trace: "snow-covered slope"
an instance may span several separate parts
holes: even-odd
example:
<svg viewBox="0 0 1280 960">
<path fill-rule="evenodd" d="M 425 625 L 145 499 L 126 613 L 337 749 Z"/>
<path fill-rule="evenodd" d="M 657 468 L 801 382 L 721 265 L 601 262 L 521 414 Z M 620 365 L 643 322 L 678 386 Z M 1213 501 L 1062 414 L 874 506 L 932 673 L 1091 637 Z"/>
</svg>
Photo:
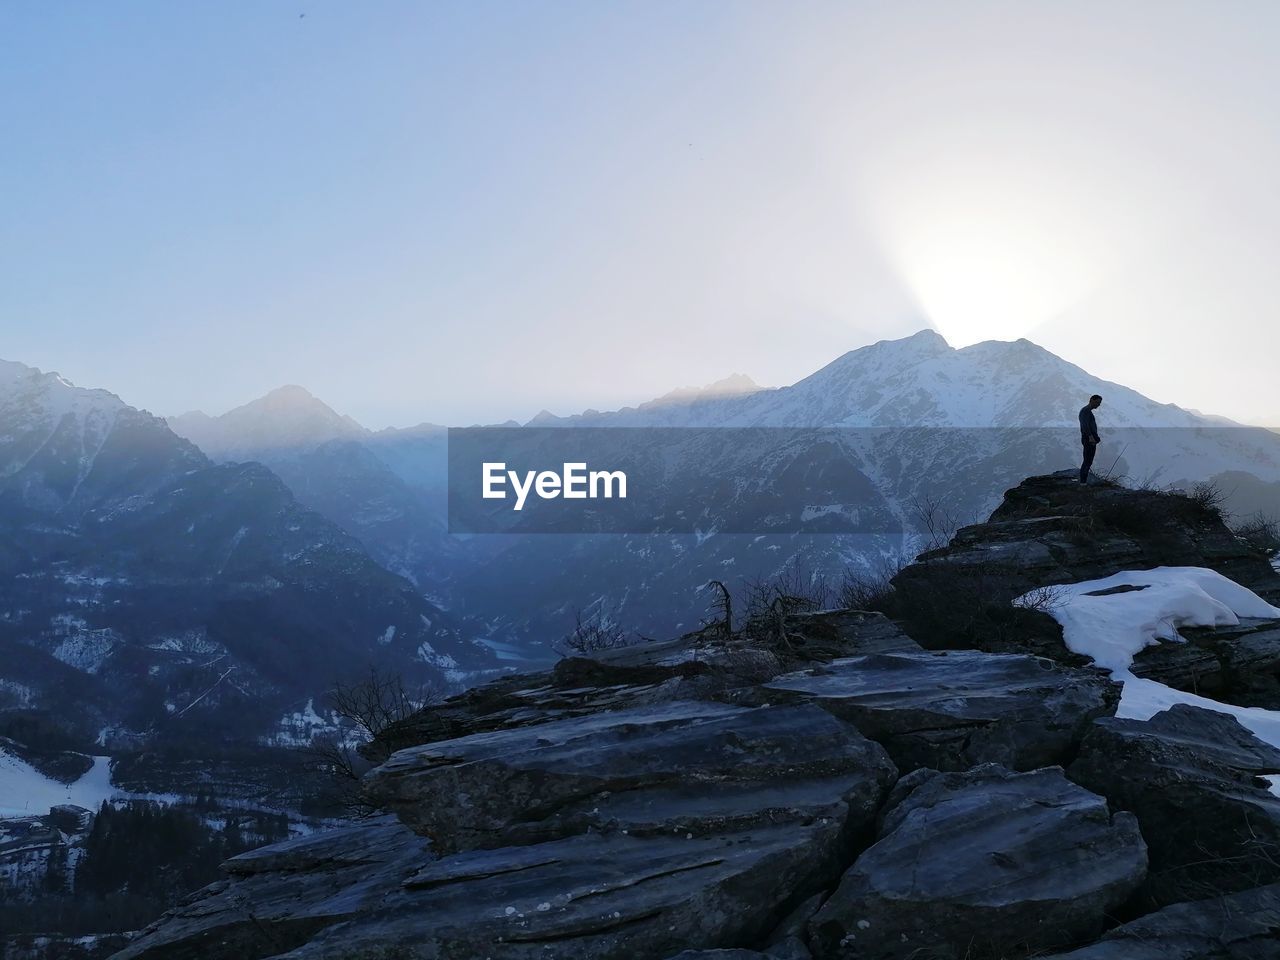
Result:
<svg viewBox="0 0 1280 960">
<path fill-rule="evenodd" d="M 109 757 L 95 757 L 93 767 L 71 784 L 65 784 L 49 778 L 20 758 L 0 749 L 0 819 L 13 817 L 40 816 L 48 813 L 51 807 L 60 804 L 71 804 L 95 811 L 101 802 L 120 792 L 111 786 Z"/>
<path fill-rule="evenodd" d="M 769 390 L 757 388 L 719 396 L 698 394 L 681 404 L 679 392 L 656 401 L 610 413 L 592 413 L 556 419 L 561 423 L 640 426 L 770 426 L 919 427 L 1074 426 L 1078 410 L 1092 393 L 1105 396 L 1104 416 L 1110 426 L 1179 427 L 1225 425 L 1222 419 L 1198 415 L 1171 404 L 1159 404 L 1129 388 L 1100 379 L 1027 340 L 987 341 L 959 349 L 952 348 L 938 333 L 927 328 L 907 338 L 883 341 L 853 350 L 791 386 Z"/>
<path fill-rule="evenodd" d="M 147 494 L 184 472 L 208 464 L 193 445 L 176 440 L 159 419 L 125 404 L 119 397 L 104 390 L 81 389 L 60 376 L 10 361 L 0 361 L 0 518 L 0 525 L 34 515 L 76 515 L 91 506 L 125 502 L 131 497 Z"/>
</svg>

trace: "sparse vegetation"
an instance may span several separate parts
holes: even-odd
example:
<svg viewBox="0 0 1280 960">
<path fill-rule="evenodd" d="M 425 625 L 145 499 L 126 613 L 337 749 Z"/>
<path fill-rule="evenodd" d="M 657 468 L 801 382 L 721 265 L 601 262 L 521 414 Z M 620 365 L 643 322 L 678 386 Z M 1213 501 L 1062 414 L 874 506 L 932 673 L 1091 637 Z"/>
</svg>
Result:
<svg viewBox="0 0 1280 960">
<path fill-rule="evenodd" d="M 718 580 L 713 580 L 704 585 L 703 589 L 713 590 L 716 594 L 710 606 L 714 615 L 703 623 L 704 629 L 715 631 L 727 636 L 734 632 L 734 622 L 732 600 L 732 595 L 724 583 Z"/>
<path fill-rule="evenodd" d="M 1025 594 L 1014 601 L 1014 606 L 1026 610 L 1031 610 L 1049 613 L 1062 606 L 1066 598 L 1064 589 L 1059 585 L 1045 585 L 1034 589 Z"/>
<path fill-rule="evenodd" d="M 941 549 L 947 546 L 964 523 L 939 499 L 934 494 L 922 494 L 911 497 L 911 511 L 916 522 L 916 527 L 924 538 L 924 547 L 922 552 Z"/>
<path fill-rule="evenodd" d="M 896 558 L 891 561 L 887 561 L 877 570 L 864 572 L 846 571 L 837 590 L 837 607 L 845 609 L 855 609 L 885 612 L 892 602 L 893 590 L 893 579 L 906 565 L 906 559 Z"/>
<path fill-rule="evenodd" d="M 1271 558 L 1280 552 L 1280 523 L 1276 516 L 1258 512 L 1250 517 L 1232 524 L 1231 529 L 1235 535 Z"/>
<path fill-rule="evenodd" d="M 357 814 L 369 812 L 358 788 L 360 779 L 374 764 L 359 752 L 361 746 L 371 741 L 393 724 L 407 718 L 425 706 L 439 701 L 443 696 L 436 688 L 426 685 L 410 690 L 400 675 L 371 667 L 367 676 L 355 683 L 336 683 L 326 698 L 329 707 L 342 723 L 342 731 L 316 737 L 304 752 L 316 769 L 326 774 L 334 793 L 333 800 L 349 812 Z"/>
<path fill-rule="evenodd" d="M 1205 513 L 1215 517 L 1221 518 L 1223 514 L 1222 507 L 1226 499 L 1226 494 L 1214 480 L 1205 480 L 1194 483 L 1186 495 L 1198 509 Z"/>
<path fill-rule="evenodd" d="M 554 645 L 554 649 L 563 657 L 578 656 L 588 657 L 597 652 L 628 646 L 640 641 L 639 637 L 630 635 L 602 608 L 594 615 L 585 617 L 580 609 L 575 612 L 575 627 Z"/>
</svg>

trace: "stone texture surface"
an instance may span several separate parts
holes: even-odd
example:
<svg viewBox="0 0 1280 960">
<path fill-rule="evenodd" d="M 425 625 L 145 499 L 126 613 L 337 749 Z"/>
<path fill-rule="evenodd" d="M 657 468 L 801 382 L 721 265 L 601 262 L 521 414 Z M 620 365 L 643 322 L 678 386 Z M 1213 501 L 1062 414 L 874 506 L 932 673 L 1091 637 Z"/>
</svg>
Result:
<svg viewBox="0 0 1280 960">
<path fill-rule="evenodd" d="M 1061 761 L 1085 733 L 1093 719 L 1113 713 L 1120 688 L 1098 670 L 1068 668 L 1052 661 L 1025 655 L 993 655 L 970 650 L 935 654 L 925 653 L 895 653 L 852 658 L 778 677 L 762 686 L 762 695 L 778 702 L 813 701 L 884 745 L 902 771 L 926 766 L 942 770 L 962 770 L 979 763 L 996 762 L 1023 770 Z"/>
<path fill-rule="evenodd" d="M 326 927 L 378 909 L 388 899 L 399 895 L 403 879 L 434 859 L 427 841 L 409 831 L 393 817 L 387 816 L 254 851 L 231 860 L 226 866 L 231 878 L 213 884 L 154 923 L 115 957 L 119 960 L 160 957 L 182 960 L 238 960 L 276 956 L 304 943 Z"/>
<path fill-rule="evenodd" d="M 550 839 L 595 830 L 625 830 L 634 835 L 706 833 L 788 820 L 833 816 L 836 807 L 847 805 L 868 822 L 897 773 L 882 748 L 814 704 L 748 709 L 715 703 L 681 702 L 661 706 L 615 711 L 507 731 L 497 731 L 399 751 L 367 778 L 369 796 L 418 832 L 431 837 L 440 853 Z"/>
<path fill-rule="evenodd" d="M 1025 955 L 1031 951 L 1071 944 L 1102 932 L 1108 915 L 1131 895 L 1146 874 L 1146 849 L 1132 814 L 1110 812 L 1105 800 L 1068 781 L 1058 767 L 1019 774 L 991 764 L 963 773 L 916 773 L 902 782 L 876 842 L 858 858 L 810 923 L 811 945 L 819 958 L 850 957 L 871 960 L 917 956 L 971 960 Z"/>
<path fill-rule="evenodd" d="M 1280 879 L 1280 798 L 1271 793 L 1261 776 L 1280 773 L 1280 751 L 1260 741 L 1228 715 L 1179 704 L 1147 721 L 1110 718 L 1097 720 L 1068 771 L 1071 779 L 1106 797 L 1114 806 L 1135 812 L 1150 848 L 1151 872 L 1146 891 L 1153 904 L 1166 904 L 1255 886 Z"/>
<path fill-rule="evenodd" d="M 1170 906 L 1109 931 L 1100 941 L 1070 952 L 1042 958 L 1046 960 L 1280 960 L 1280 884 L 1273 884 L 1221 897 Z"/>
</svg>

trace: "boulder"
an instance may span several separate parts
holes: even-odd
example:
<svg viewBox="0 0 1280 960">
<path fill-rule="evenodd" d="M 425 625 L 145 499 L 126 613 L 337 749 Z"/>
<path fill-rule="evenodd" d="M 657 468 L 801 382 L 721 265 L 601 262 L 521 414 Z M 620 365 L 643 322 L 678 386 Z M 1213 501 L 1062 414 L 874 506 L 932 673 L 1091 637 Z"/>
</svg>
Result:
<svg viewBox="0 0 1280 960">
<path fill-rule="evenodd" d="M 992 655 L 970 650 L 934 654 L 921 651 L 855 657 L 776 678 L 761 687 L 762 698 L 779 703 L 812 701 L 881 743 L 902 771 L 925 767 L 943 770 L 963 770 L 980 763 L 995 762 L 1023 771 L 1063 760 L 1097 717 L 1113 714 L 1121 688 L 1099 670 L 1072 668 L 1029 655 Z"/>
<path fill-rule="evenodd" d="M 1214 627 L 1182 627 L 1179 632 L 1186 642 L 1157 644 L 1143 649 L 1135 656 L 1131 670 L 1137 676 L 1232 703 L 1276 709 L 1280 706 L 1280 629 L 1274 621 L 1243 618 L 1238 625 Z"/>
<path fill-rule="evenodd" d="M 1125 902 L 1146 875 L 1146 849 L 1132 814 L 1111 812 L 1104 799 L 1068 781 L 1059 767 L 1019 773 L 994 765 L 985 765 L 964 773 L 919 772 L 905 779 L 873 845 L 859 856 L 810 923 L 810 945 L 818 958 L 855 957 L 859 960 L 899 960 L 906 957 L 965 960 L 1023 957 L 1036 950 L 1069 945 L 1102 933 L 1109 913 Z"/>
<path fill-rule="evenodd" d="M 1280 960 L 1280 884 L 1273 884 L 1207 900 L 1172 905 L 1111 930 L 1098 942 L 1070 952 L 1042 958 L 1046 960 Z"/>
<path fill-rule="evenodd" d="M 634 836 L 707 833 L 748 829 L 764 824 L 843 816 L 846 808 L 857 823 L 868 824 L 897 773 L 882 748 L 824 710 L 810 704 L 749 709 L 716 703 L 690 701 L 605 713 L 472 736 L 399 751 L 366 778 L 369 799 L 395 813 L 416 832 L 431 837 L 441 853 L 553 839 L 590 831 L 625 831 Z"/>
<path fill-rule="evenodd" d="M 1145 721 L 1105 718 L 1094 723 L 1068 773 L 1073 780 L 1106 797 L 1114 806 L 1135 813 L 1150 847 L 1151 871 L 1146 893 L 1157 906 L 1235 891 L 1280 879 L 1280 798 L 1271 793 L 1263 776 L 1280 773 L 1280 751 L 1259 740 L 1230 715 L 1179 704 Z"/>
</svg>

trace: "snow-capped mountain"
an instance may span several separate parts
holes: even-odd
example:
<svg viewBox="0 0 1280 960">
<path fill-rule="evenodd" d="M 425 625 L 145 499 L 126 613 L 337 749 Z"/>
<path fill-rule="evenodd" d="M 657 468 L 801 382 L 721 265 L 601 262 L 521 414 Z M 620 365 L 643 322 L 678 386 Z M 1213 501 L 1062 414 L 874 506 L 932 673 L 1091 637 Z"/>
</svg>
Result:
<svg viewBox="0 0 1280 960">
<path fill-rule="evenodd" d="M 52 716 L 81 743 L 139 735 L 254 736 L 267 731 L 287 710 L 377 662 L 443 685 L 492 664 L 488 651 L 465 640 L 452 616 L 428 600 L 410 582 L 378 565 L 357 540 L 298 502 L 282 480 L 261 464 L 214 464 L 157 418 L 131 407 L 109 392 L 79 389 L 60 377 L 15 363 L 0 363 L 0 709 L 15 707 Z"/>
<path fill-rule="evenodd" d="M 459 582 L 459 606 L 467 608 L 493 593 L 494 577 L 522 581 L 518 608 L 495 612 L 494 627 L 535 642 L 572 608 L 606 609 L 613 618 L 649 635 L 696 626 L 707 601 L 695 588 L 713 577 L 738 586 L 795 570 L 836 580 L 846 568 L 876 570 L 919 551 L 928 537 L 922 505 L 937 504 L 949 525 L 986 516 L 1004 490 L 1028 475 L 1078 464 L 1077 412 L 1091 394 L 1102 394 L 1100 471 L 1158 485 L 1224 477 L 1225 492 L 1247 491 L 1256 509 L 1259 492 L 1280 490 L 1280 444 L 1273 433 L 1229 424 L 1144 397 L 1132 389 L 1102 380 L 1026 340 L 982 343 L 956 350 L 931 330 L 901 340 L 884 341 L 849 353 L 792 386 L 735 396 L 538 420 L 529 427 L 622 427 L 616 446 L 596 438 L 591 449 L 606 464 L 637 456 L 652 435 L 671 486 L 720 491 L 693 536 L 521 537 L 494 561 Z M 795 504 L 788 533 L 770 534 L 762 519 L 776 513 L 779 499 L 797 495 L 789 484 L 797 470 L 829 483 L 826 496 Z M 584 585 L 572 599 L 552 586 L 556 580 Z M 864 533 L 840 533 L 842 518 L 862 522 Z M 526 455 L 532 458 L 546 434 L 532 430 Z M 756 536 L 718 532 L 747 529 L 760 521 Z M 823 428 L 792 435 L 785 428 Z M 733 428 L 766 428 L 757 435 Z M 1258 478 L 1246 486 L 1239 476 Z"/>
<path fill-rule="evenodd" d="M 789 387 L 733 391 L 721 396 L 693 395 L 698 403 L 662 402 L 679 398 L 680 391 L 637 407 L 554 419 L 564 424 L 645 426 L 763 426 L 920 427 L 1075 426 L 1078 409 L 1093 392 L 1106 396 L 1105 416 L 1111 426 L 1178 427 L 1223 425 L 1221 418 L 1212 418 L 1148 399 L 1130 388 L 1102 380 L 1027 340 L 982 342 L 960 349 L 952 348 L 939 333 L 927 328 L 905 339 L 881 341 L 849 352 Z"/>
</svg>

